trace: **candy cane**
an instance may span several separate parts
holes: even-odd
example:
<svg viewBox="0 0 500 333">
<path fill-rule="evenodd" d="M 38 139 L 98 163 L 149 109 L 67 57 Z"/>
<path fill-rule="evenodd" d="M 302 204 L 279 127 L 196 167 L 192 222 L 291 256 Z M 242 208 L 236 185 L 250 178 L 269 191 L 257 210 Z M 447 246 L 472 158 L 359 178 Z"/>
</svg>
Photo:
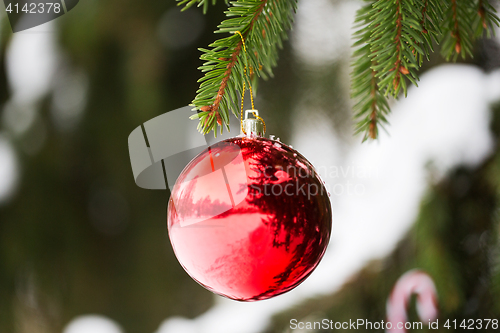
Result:
<svg viewBox="0 0 500 333">
<path fill-rule="evenodd" d="M 398 333 L 406 333 L 405 324 L 408 319 L 407 312 L 407 308 L 412 295 L 416 294 L 417 298 L 416 302 L 417 310 L 420 320 L 426 323 L 434 320 L 438 317 L 437 298 L 437 292 L 432 278 L 426 273 L 420 270 L 411 270 L 401 276 L 395 285 L 387 302 L 386 310 L 387 312 L 387 322 L 392 324 L 392 328 L 387 328 L 385 332 Z"/>
</svg>

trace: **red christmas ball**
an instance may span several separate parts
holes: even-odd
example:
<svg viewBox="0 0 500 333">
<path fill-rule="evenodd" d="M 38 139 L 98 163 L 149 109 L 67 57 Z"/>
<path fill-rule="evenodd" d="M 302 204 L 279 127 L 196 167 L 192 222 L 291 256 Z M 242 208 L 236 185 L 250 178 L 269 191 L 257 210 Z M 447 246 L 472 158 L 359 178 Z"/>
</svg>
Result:
<svg viewBox="0 0 500 333">
<path fill-rule="evenodd" d="M 168 208 L 168 228 L 170 240 L 178 260 L 189 275 L 204 287 L 220 295 L 239 301 L 250 301 L 267 299 L 289 291 L 305 280 L 318 265 L 328 245 L 332 222 L 332 212 L 328 193 L 322 181 L 306 158 L 293 149 L 280 142 L 260 137 L 237 137 L 214 144 L 194 158 L 185 168 L 178 178 L 170 197 Z"/>
</svg>

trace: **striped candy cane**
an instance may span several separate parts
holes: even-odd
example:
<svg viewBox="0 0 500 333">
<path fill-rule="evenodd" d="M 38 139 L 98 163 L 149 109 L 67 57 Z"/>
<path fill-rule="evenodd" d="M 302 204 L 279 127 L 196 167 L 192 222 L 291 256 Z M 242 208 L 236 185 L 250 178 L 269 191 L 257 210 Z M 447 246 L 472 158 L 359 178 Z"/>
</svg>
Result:
<svg viewBox="0 0 500 333">
<path fill-rule="evenodd" d="M 417 311 L 420 319 L 425 324 L 436 319 L 438 315 L 437 296 L 436 288 L 432 279 L 428 274 L 420 270 L 415 269 L 408 272 L 401 276 L 395 285 L 387 302 L 386 310 L 387 312 L 387 322 L 392 324 L 392 328 L 387 328 L 385 332 L 398 333 L 406 333 L 405 324 L 408 319 L 407 312 L 407 308 L 412 295 L 414 294 L 418 297 L 416 301 Z"/>
</svg>

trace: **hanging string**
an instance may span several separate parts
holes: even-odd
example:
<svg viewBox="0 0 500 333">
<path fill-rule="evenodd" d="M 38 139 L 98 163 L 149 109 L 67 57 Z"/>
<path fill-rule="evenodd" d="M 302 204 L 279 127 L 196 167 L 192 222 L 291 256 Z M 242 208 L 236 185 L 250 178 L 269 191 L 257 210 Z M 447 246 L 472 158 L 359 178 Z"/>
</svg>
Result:
<svg viewBox="0 0 500 333">
<path fill-rule="evenodd" d="M 246 80 L 247 74 L 247 67 L 245 64 L 244 69 L 244 74 L 242 94 L 241 100 L 240 121 L 241 130 L 245 135 L 246 133 L 243 126 L 243 114 L 244 102 L 244 98 L 246 87 L 245 78 Z M 244 52 L 245 63 L 248 64 L 246 44 L 245 43 L 244 38 L 240 31 L 234 31 L 236 32 L 234 33 L 239 35 L 241 39 Z M 253 94 L 250 75 L 248 77 L 251 102 L 252 110 L 255 110 L 253 95 Z M 252 111 L 255 117 L 261 121 L 262 121 L 264 129 L 264 133 L 266 130 L 266 126 L 264 121 L 260 116 L 259 117 L 255 111 Z"/>
<path fill-rule="evenodd" d="M 240 31 L 237 31 L 234 33 L 239 35 L 241 39 L 244 52 L 245 63 L 244 70 L 244 78 L 246 78 L 247 72 L 247 68 L 246 64 L 248 64 L 247 53 L 246 45 L 244 39 L 244 38 Z M 253 94 L 251 85 L 250 80 L 250 76 L 248 77 L 249 81 L 249 88 L 251 100 L 252 109 L 255 109 L 254 105 Z M 243 80 L 243 89 L 242 96 L 244 96 L 245 88 L 245 80 Z"/>
</svg>

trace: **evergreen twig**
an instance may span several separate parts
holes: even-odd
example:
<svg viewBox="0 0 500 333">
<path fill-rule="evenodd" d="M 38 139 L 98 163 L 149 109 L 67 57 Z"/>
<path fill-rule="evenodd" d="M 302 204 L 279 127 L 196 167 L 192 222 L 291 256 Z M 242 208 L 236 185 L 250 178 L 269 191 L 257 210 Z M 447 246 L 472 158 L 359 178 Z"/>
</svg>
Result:
<svg viewBox="0 0 500 333">
<path fill-rule="evenodd" d="M 472 21 L 473 23 L 475 13 L 473 1 L 455 0 L 451 0 L 451 3 L 446 13 L 443 24 L 444 24 L 444 36 L 441 51 L 446 60 L 453 59 L 454 62 L 460 54 L 463 59 L 467 55 L 472 56 L 473 42 L 474 36 L 472 30 Z"/>
<path fill-rule="evenodd" d="M 372 32 L 369 42 L 373 51 L 373 58 L 376 63 L 373 69 L 377 71 L 380 78 L 379 89 L 384 89 L 386 95 L 390 95 L 397 96 L 401 88 L 406 92 L 406 84 L 405 77 L 415 84 L 419 80 L 415 70 L 419 67 L 415 51 L 422 55 L 424 52 L 419 45 L 425 42 L 421 35 L 422 28 L 420 23 L 421 19 L 422 3 L 420 0 L 409 1 L 405 0 L 385 1 L 387 0 L 378 0 L 373 3 L 373 7 L 370 26 Z"/>
<path fill-rule="evenodd" d="M 361 8 L 357 14 L 356 23 L 359 30 L 355 32 L 354 36 L 357 40 L 353 46 L 358 48 L 354 52 L 353 70 L 351 74 L 352 82 L 352 91 L 351 96 L 359 101 L 354 107 L 358 112 L 355 117 L 359 119 L 356 129 L 356 133 L 364 132 L 365 136 L 363 141 L 369 138 L 375 139 L 378 134 L 378 126 L 382 123 L 387 122 L 385 116 L 389 110 L 387 99 L 381 92 L 379 88 L 379 81 L 378 73 L 374 68 L 376 64 L 375 60 L 372 60 L 375 50 L 372 50 L 369 42 L 371 34 L 370 24 L 370 18 L 373 14 L 372 5 L 374 1 L 370 1 L 369 4 Z"/>
<path fill-rule="evenodd" d="M 401 92 L 407 95 L 407 81 L 416 85 L 419 80 L 418 71 L 424 60 L 428 60 L 436 45 L 440 44 L 441 52 L 446 59 L 455 61 L 458 57 L 472 56 L 475 39 L 483 35 L 492 36 L 494 25 L 499 26 L 500 21 L 490 0 L 365 0 L 366 4 L 357 12 L 354 51 L 351 77 L 352 81 L 352 97 L 357 100 L 354 108 L 357 121 L 356 133 L 364 133 L 364 140 L 377 138 L 380 127 L 387 123 L 387 116 L 390 111 L 388 97 L 397 98 Z M 204 134 L 225 126 L 229 131 L 229 110 L 239 116 L 239 99 L 244 86 L 260 77 L 272 76 L 272 68 L 276 66 L 279 48 L 287 37 L 286 32 L 291 26 L 298 0 L 233 0 L 226 12 L 227 19 L 220 24 L 216 33 L 232 33 L 232 35 L 217 40 L 202 51 L 201 59 L 205 61 L 200 70 L 206 74 L 199 80 L 200 87 L 192 104 L 198 112 L 190 118 L 199 119 L 199 130 Z M 177 0 L 186 9 L 196 4 L 206 12 L 210 3 L 215 4 L 217 0 Z M 241 33 L 245 41 L 247 52 L 243 52 L 243 45 L 239 35 L 235 35 L 236 30 Z"/>
<path fill-rule="evenodd" d="M 487 37 L 493 33 L 493 25 L 499 25 L 500 21 L 493 6 L 486 0 L 369 0 L 356 14 L 357 30 L 353 35 L 356 40 L 352 75 L 352 97 L 358 100 L 354 107 L 357 121 L 356 133 L 365 132 L 364 141 L 368 138 L 375 139 L 379 133 L 377 127 L 387 122 L 386 116 L 390 111 L 386 96 L 398 97 L 401 91 L 407 96 L 407 80 L 416 85 L 419 79 L 418 71 L 424 60 L 428 60 L 436 44 L 441 44 L 441 52 L 446 59 L 455 61 L 460 54 L 463 58 L 473 55 L 473 40 L 486 32 Z"/>
<path fill-rule="evenodd" d="M 233 33 L 228 37 L 222 38 L 209 45 L 212 49 L 200 49 L 203 53 L 200 58 L 206 62 L 199 69 L 206 74 L 199 80 L 200 87 L 192 104 L 199 112 L 191 117 L 200 120 L 198 128 L 203 133 L 207 133 L 220 127 L 221 132 L 224 125 L 229 131 L 229 110 L 232 110 L 233 114 L 239 115 L 238 101 L 243 90 L 243 83 L 250 84 L 248 76 L 265 77 L 272 76 L 272 68 L 277 65 L 278 49 L 282 47 L 282 43 L 287 37 L 286 32 L 291 26 L 293 15 L 296 9 L 297 0 L 239 0 L 230 2 L 231 6 L 225 13 L 228 18 L 219 25 L 216 33 Z M 240 31 L 245 40 L 247 52 L 243 52 L 241 37 L 234 32 Z"/>
<path fill-rule="evenodd" d="M 496 9 L 490 4 L 488 0 L 479 0 L 477 7 L 477 15 L 473 24 L 473 30 L 476 36 L 482 36 L 485 32 L 487 37 L 493 36 L 495 32 L 493 25 L 500 26 L 500 20 L 496 14 Z"/>
<path fill-rule="evenodd" d="M 210 0 L 177 0 L 179 1 L 178 5 L 180 6 L 184 5 L 184 8 L 180 11 L 184 11 L 188 9 L 194 5 L 194 4 L 198 4 L 197 6 L 199 7 L 203 6 L 203 12 L 205 15 L 207 11 L 209 6 Z M 217 0 L 211 0 L 213 6 L 216 4 Z M 229 0 L 225 0 L 226 5 L 228 1 Z"/>
</svg>

